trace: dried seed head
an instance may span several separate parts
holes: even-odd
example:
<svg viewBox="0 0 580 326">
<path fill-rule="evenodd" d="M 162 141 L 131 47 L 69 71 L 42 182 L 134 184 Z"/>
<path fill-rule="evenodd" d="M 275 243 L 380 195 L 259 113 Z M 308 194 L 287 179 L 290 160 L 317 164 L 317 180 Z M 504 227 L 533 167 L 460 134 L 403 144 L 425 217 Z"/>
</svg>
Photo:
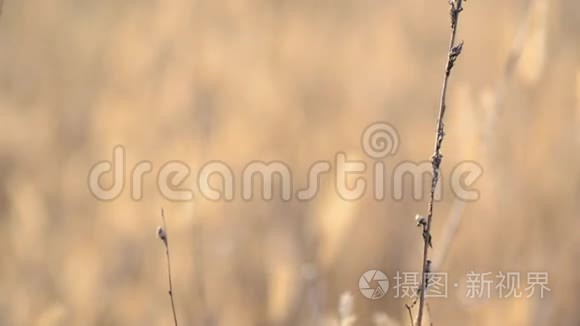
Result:
<svg viewBox="0 0 580 326">
<path fill-rule="evenodd" d="M 163 241 L 166 242 L 167 240 L 167 235 L 165 229 L 163 227 L 159 226 L 157 229 L 157 237 Z"/>
<path fill-rule="evenodd" d="M 417 224 L 417 227 L 422 226 L 426 226 L 427 222 L 425 217 L 419 214 L 418 213 L 415 217 L 415 220 Z"/>
</svg>

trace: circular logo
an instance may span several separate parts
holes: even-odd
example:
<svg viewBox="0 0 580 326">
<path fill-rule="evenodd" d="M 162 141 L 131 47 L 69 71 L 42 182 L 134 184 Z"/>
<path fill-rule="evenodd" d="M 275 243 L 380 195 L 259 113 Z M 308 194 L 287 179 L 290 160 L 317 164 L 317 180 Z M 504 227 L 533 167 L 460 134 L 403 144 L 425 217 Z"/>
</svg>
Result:
<svg viewBox="0 0 580 326">
<path fill-rule="evenodd" d="M 359 288 L 361 292 L 366 298 L 374 300 L 382 298 L 388 290 L 389 286 L 389 282 L 387 276 L 382 272 L 378 270 L 369 270 L 362 275 L 359 280 Z M 377 285 L 375 288 L 371 287 L 371 285 Z"/>
<path fill-rule="evenodd" d="M 399 136 L 397 131 L 391 124 L 384 122 L 376 122 L 369 125 L 364 131 L 361 137 L 361 145 L 365 154 L 375 159 L 383 159 L 389 156 L 396 154 L 399 146 Z"/>
</svg>

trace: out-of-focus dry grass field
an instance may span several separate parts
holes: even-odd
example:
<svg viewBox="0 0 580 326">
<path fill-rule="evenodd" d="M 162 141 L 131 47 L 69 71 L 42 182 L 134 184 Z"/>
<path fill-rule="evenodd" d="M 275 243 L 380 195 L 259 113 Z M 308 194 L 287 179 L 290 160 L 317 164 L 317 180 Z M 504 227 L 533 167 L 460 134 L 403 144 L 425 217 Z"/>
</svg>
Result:
<svg viewBox="0 0 580 326">
<path fill-rule="evenodd" d="M 163 246 L 154 236 L 162 206 L 168 218 L 178 316 L 183 325 L 325 325 L 336 319 L 340 294 L 352 292 L 357 325 L 371 325 L 378 315 L 382 325 L 409 325 L 404 299 L 394 299 L 391 291 L 382 300 L 367 300 L 358 291 L 358 278 L 368 269 L 380 269 L 392 277 L 399 271 L 420 270 L 422 240 L 412 218 L 425 210 L 428 202 L 411 199 L 374 201 L 370 195 L 351 203 L 338 198 L 330 177 L 323 178 L 321 193 L 310 202 L 241 201 L 238 188 L 234 202 L 209 202 L 197 194 L 194 202 L 168 202 L 157 192 L 154 173 L 145 177 L 144 200 L 131 201 L 128 185 L 119 199 L 105 203 L 92 197 L 87 186 L 88 171 L 95 162 L 110 158 L 115 144 L 126 146 L 128 169 L 141 160 L 152 160 L 155 171 L 168 160 L 183 160 L 193 168 L 185 186 L 193 188 L 198 167 L 211 160 L 224 160 L 237 172 L 250 160 L 282 160 L 292 166 L 297 186 L 304 186 L 307 168 L 316 160 L 332 160 L 336 151 L 373 163 L 360 149 L 360 133 L 372 121 L 387 121 L 397 127 L 401 140 L 398 154 L 386 161 L 388 167 L 405 160 L 421 162 L 430 158 L 442 75 L 449 35 L 449 15 L 446 1 L 302 1 L 66 1 L 5 1 L 0 26 L 0 325 L 170 325 L 171 321 Z M 456 281 L 471 271 L 548 271 L 550 291 L 545 298 L 466 300 L 462 292 L 450 286 L 448 299 L 430 299 L 431 318 L 435 325 L 578 325 L 580 221 L 580 2 L 539 0 L 531 20 L 523 52 L 510 81 L 505 102 L 494 123 L 485 124 L 495 112 L 493 99 L 524 12 L 524 1 L 467 1 L 458 30 L 466 45 L 451 78 L 443 167 L 445 173 L 462 160 L 475 160 L 486 169 L 477 185 L 482 198 L 464 206 L 460 228 L 441 267 Z M 434 209 L 434 256 L 452 210 L 453 195 L 448 191 Z"/>
</svg>

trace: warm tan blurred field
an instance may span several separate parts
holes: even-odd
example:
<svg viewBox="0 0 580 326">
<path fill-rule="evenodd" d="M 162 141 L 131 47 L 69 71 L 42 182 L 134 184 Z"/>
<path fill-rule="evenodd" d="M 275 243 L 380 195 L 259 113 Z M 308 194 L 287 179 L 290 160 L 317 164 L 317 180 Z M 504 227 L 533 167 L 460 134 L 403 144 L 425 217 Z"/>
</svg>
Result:
<svg viewBox="0 0 580 326">
<path fill-rule="evenodd" d="M 372 121 L 387 121 L 397 127 L 402 141 L 397 156 L 388 159 L 387 166 L 406 160 L 421 162 L 430 158 L 449 29 L 447 1 L 379 1 L 231 0 L 223 1 L 5 1 L 0 26 L 0 325 L 171 325 L 163 245 L 154 237 L 161 207 L 165 207 L 171 240 L 177 310 L 182 325 L 331 325 L 337 317 L 339 296 L 347 290 L 353 294 L 357 325 L 372 325 L 377 316 L 383 316 L 382 325 L 409 325 L 404 299 L 394 299 L 392 293 L 374 302 L 361 296 L 357 280 L 366 270 L 379 269 L 392 276 L 398 271 L 419 271 L 422 245 L 413 217 L 426 211 L 427 200 L 375 201 L 369 196 L 351 203 L 338 198 L 328 177 L 319 196 L 310 202 L 249 201 L 214 202 L 197 197 L 193 202 L 170 202 L 160 197 L 153 174 L 146 176 L 144 200 L 132 202 L 127 188 L 118 200 L 104 203 L 91 196 L 87 186 L 88 171 L 95 162 L 111 158 L 113 146 L 121 143 L 127 150 L 127 167 L 151 159 L 156 170 L 168 160 L 182 160 L 192 166 L 191 186 L 198 167 L 211 160 L 224 160 L 238 172 L 250 160 L 283 160 L 292 167 L 300 187 L 312 162 L 332 159 L 337 151 L 371 162 L 360 150 L 360 133 Z M 500 112 L 495 112 L 493 101 L 514 39 L 524 15 L 524 1 L 468 1 L 458 30 L 466 45 L 451 79 L 443 166 L 445 173 L 461 160 L 475 160 L 486 170 L 477 184 L 482 199 L 464 206 L 460 228 L 441 267 L 457 281 L 471 271 L 545 271 L 551 273 L 547 298 L 466 300 L 458 289 L 449 288 L 449 298 L 429 301 L 433 325 L 579 325 L 580 278 L 580 43 L 580 2 L 540 0 L 531 18 L 524 48 Z M 434 256 L 452 210 L 453 197 L 449 191 L 434 209 Z"/>
</svg>

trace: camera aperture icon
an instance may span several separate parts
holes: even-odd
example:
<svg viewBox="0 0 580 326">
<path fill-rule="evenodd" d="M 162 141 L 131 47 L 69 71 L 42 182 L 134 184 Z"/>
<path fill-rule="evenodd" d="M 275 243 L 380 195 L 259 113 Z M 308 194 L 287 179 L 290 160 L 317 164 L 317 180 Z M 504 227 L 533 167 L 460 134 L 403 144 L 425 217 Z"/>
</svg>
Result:
<svg viewBox="0 0 580 326">
<path fill-rule="evenodd" d="M 389 287 L 389 282 L 387 276 L 382 272 L 378 270 L 369 270 L 362 275 L 359 280 L 359 288 L 361 292 L 366 298 L 374 300 L 382 298 L 387 292 Z"/>
</svg>

